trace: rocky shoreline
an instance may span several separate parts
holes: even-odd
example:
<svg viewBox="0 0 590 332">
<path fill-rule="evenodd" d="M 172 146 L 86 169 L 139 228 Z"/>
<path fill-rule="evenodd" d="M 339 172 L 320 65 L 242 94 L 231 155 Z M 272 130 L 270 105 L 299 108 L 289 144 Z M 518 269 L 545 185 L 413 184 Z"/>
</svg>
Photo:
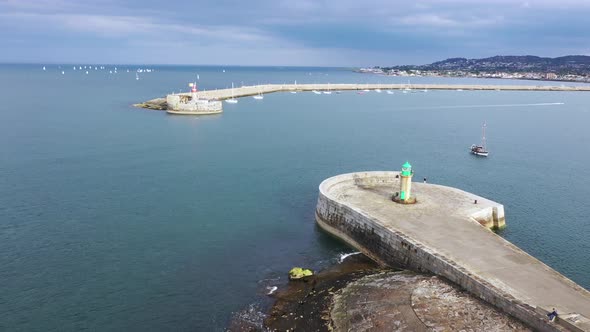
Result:
<svg viewBox="0 0 590 332">
<path fill-rule="evenodd" d="M 138 103 L 133 105 L 135 107 L 153 110 L 167 110 L 168 106 L 166 100 L 166 98 L 157 98 L 142 103 Z"/>
<path fill-rule="evenodd" d="M 466 293 L 447 281 L 435 276 L 420 274 L 405 270 L 383 269 L 362 254 L 349 256 L 344 263 L 336 265 L 304 281 L 292 281 L 283 289 L 273 295 L 275 302 L 263 318 L 258 326 L 245 321 L 233 321 L 228 330 L 233 331 L 437 331 L 530 331 L 525 325 Z"/>
</svg>

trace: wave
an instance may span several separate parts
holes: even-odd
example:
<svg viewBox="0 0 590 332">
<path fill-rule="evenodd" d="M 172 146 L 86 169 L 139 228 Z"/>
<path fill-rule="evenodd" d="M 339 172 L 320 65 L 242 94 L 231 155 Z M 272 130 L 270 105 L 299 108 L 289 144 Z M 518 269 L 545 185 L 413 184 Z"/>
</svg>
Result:
<svg viewBox="0 0 590 332">
<path fill-rule="evenodd" d="M 269 293 L 268 291 L 267 295 L 271 295 L 279 288 L 276 286 L 268 286 L 265 288 L 269 290 Z"/>
<path fill-rule="evenodd" d="M 351 253 L 343 253 L 339 255 L 339 263 L 341 263 L 348 257 L 354 255 L 361 254 L 361 252 L 353 252 Z"/>
</svg>

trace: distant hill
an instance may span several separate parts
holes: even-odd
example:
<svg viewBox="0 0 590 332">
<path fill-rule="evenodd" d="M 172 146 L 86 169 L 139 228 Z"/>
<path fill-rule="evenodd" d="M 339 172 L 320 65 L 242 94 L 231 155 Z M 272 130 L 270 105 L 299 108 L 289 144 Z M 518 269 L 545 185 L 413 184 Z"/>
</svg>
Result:
<svg viewBox="0 0 590 332">
<path fill-rule="evenodd" d="M 590 56 L 580 55 L 571 55 L 553 58 L 527 55 L 525 56 L 497 56 L 479 59 L 451 58 L 429 64 L 423 65 L 395 66 L 382 69 L 414 70 L 453 71 L 480 72 L 553 72 L 559 74 L 574 74 L 583 75 L 590 74 Z"/>
</svg>

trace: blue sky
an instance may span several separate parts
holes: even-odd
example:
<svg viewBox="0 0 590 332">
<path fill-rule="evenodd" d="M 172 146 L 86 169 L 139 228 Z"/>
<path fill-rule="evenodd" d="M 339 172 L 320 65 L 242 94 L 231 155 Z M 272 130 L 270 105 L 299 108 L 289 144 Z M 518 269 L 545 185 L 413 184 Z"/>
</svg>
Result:
<svg viewBox="0 0 590 332">
<path fill-rule="evenodd" d="M 526 55 L 557 56 L 569 54 L 590 54 L 590 0 L 572 0 L 425 0 L 421 1 L 379 0 L 287 0 L 214 1 L 112 0 L 0 0 L 0 40 L 2 44 L 0 62 L 79 63 L 219 64 L 230 65 L 308 65 L 361 66 L 428 63 L 450 57 L 484 57 L 496 55 Z"/>
</svg>

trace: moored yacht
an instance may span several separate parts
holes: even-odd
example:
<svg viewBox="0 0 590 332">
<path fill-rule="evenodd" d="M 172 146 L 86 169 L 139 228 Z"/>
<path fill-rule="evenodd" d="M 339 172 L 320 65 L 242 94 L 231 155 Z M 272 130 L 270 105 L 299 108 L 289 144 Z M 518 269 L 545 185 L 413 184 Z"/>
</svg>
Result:
<svg viewBox="0 0 590 332">
<path fill-rule="evenodd" d="M 482 126 L 482 138 L 481 145 L 472 144 L 470 150 L 472 154 L 479 156 L 487 157 L 489 153 L 487 150 L 486 145 L 486 139 L 485 135 L 486 123 L 484 122 Z"/>
<path fill-rule="evenodd" d="M 234 84 L 232 81 L 232 94 L 230 99 L 225 100 L 226 103 L 235 104 L 237 104 L 239 100 L 235 99 L 234 94 Z"/>
</svg>

